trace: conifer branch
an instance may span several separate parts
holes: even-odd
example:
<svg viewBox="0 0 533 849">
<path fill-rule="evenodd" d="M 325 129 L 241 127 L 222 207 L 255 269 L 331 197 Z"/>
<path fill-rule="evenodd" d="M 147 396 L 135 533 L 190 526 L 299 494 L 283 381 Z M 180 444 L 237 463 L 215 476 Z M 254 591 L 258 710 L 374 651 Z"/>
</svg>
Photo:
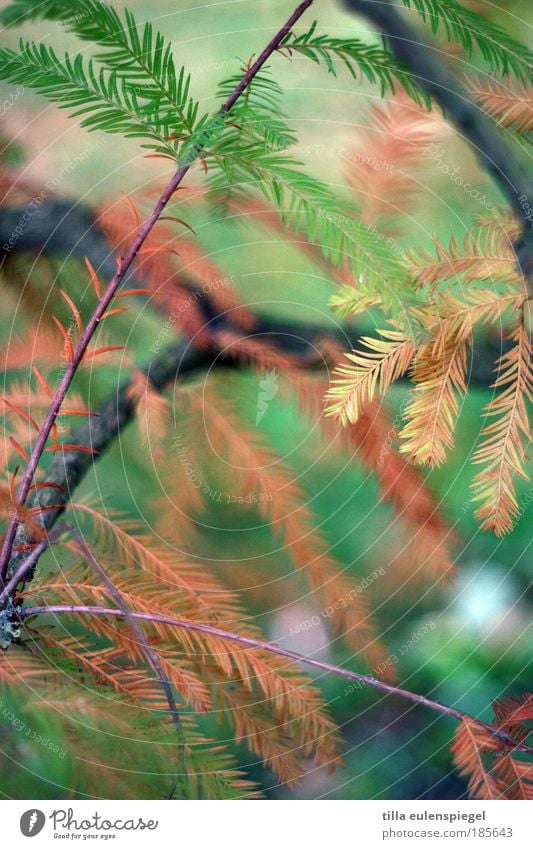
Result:
<svg viewBox="0 0 533 849">
<path fill-rule="evenodd" d="M 17 491 L 19 463 L 0 489 L 0 509 L 10 516 L 0 555 L 0 648 L 8 649 L 30 617 L 59 613 L 89 622 L 85 638 L 38 629 L 41 644 L 120 696 L 170 715 L 167 731 L 177 731 L 178 773 L 192 776 L 174 692 L 196 712 L 212 708 L 211 686 L 230 709 L 237 742 L 245 739 L 283 782 L 301 774 L 295 751 L 316 757 L 316 766 L 336 764 L 339 743 L 323 702 L 294 664 L 303 664 L 394 696 L 460 722 L 452 751 L 461 775 L 470 776 L 470 793 L 481 798 L 531 798 L 533 766 L 512 758 L 515 752 L 533 754 L 523 722 L 532 718 L 530 694 L 494 705 L 494 723 L 481 722 L 465 712 L 375 677 L 305 656 L 263 640 L 255 627 L 231 625 L 242 611 L 237 597 L 190 563 L 182 562 L 116 511 L 110 520 L 85 503 L 70 507 L 90 517 L 95 549 L 71 526 L 57 523 L 82 478 L 130 420 L 137 417 L 145 443 L 154 436 L 158 453 L 169 434 L 170 404 L 160 392 L 170 380 L 204 366 L 275 368 L 287 376 L 305 415 L 323 381 L 301 380 L 299 370 L 321 369 L 358 337 L 352 324 L 339 331 L 262 320 L 245 309 L 231 286 L 210 287 L 219 270 L 191 240 L 181 239 L 182 269 L 160 257 L 175 234 L 163 224 L 169 219 L 192 231 L 186 221 L 162 213 L 198 161 L 210 172 L 208 199 L 227 207 L 253 190 L 264 194 L 283 227 L 344 286 L 335 300 L 339 313 L 347 318 L 376 305 L 394 313 L 401 305 L 420 331 L 420 338 L 395 320 L 381 338 L 364 337 L 365 351 L 350 354 L 330 392 L 338 416 L 353 423 L 345 445 L 360 447 L 364 465 L 378 478 L 380 494 L 421 538 L 414 557 L 450 574 L 450 527 L 436 515 L 437 505 L 417 474 L 392 447 L 390 463 L 383 464 L 386 446 L 405 436 L 404 449 L 413 460 L 438 465 L 452 443 L 459 396 L 466 392 L 467 353 L 473 345 L 473 328 L 520 309 L 520 326 L 508 335 L 494 386 L 502 391 L 486 410 L 493 419 L 473 460 L 485 464 L 473 487 L 483 504 L 475 514 L 498 533 L 511 529 L 518 510 L 512 476 L 522 475 L 528 428 L 525 402 L 532 399 L 531 343 L 524 318 L 526 294 L 518 270 L 533 294 L 533 184 L 523 164 L 505 146 L 493 124 L 395 6 L 403 4 L 461 43 L 467 55 L 478 48 L 492 70 L 509 74 L 525 92 L 532 54 L 506 33 L 453 0 L 346 0 L 349 7 L 365 15 L 384 34 L 385 48 L 316 34 L 316 24 L 300 36 L 293 28 L 314 0 L 301 3 L 260 54 L 217 90 L 218 112 L 198 118 L 199 103 L 190 94 L 191 78 L 184 67 L 177 73 L 171 43 L 148 23 L 139 27 L 130 11 L 120 15 L 100 0 L 66 2 L 15 0 L 0 19 L 60 19 L 72 33 L 102 49 L 87 62 L 80 55 L 59 60 L 51 47 L 21 43 L 20 51 L 0 50 L 0 77 L 32 87 L 82 119 L 80 126 L 147 140 L 153 156 L 171 159 L 176 170 L 145 221 L 127 197 L 135 228 L 106 212 L 111 243 L 124 246 L 115 257 L 90 213 L 79 242 L 61 217 L 51 224 L 40 207 L 16 221 L 0 253 L 0 266 L 27 243 L 53 254 L 57 227 L 63 253 L 86 259 L 98 303 L 86 326 L 73 297 L 60 288 L 76 341 L 57 315 L 51 316 L 61 334 L 40 357 L 55 368 L 61 345 L 67 364 L 57 381 L 33 367 L 34 378 L 14 387 L 5 401 L 10 417 L 4 452 L 9 464 L 15 452 L 25 465 Z M 387 179 L 377 186 L 387 203 L 364 212 L 331 194 L 326 184 L 301 172 L 288 151 L 297 139 L 280 112 L 281 87 L 270 77 L 266 63 L 275 51 L 300 54 L 336 73 L 336 63 L 381 85 L 382 94 L 403 85 L 395 107 L 401 108 L 404 93 L 429 108 L 433 97 L 508 198 L 518 222 L 482 216 L 463 244 L 436 245 L 436 258 L 419 250 L 401 258 L 373 225 L 386 227 L 388 211 L 410 182 Z M 291 552 L 294 569 L 308 569 L 312 591 L 321 590 L 328 610 L 350 598 L 350 609 L 331 622 L 346 638 L 364 639 L 378 675 L 383 655 L 365 604 L 346 582 L 287 468 L 237 477 L 237 491 L 259 497 L 284 490 L 282 510 L 269 506 L 261 513 Z M 186 339 L 156 355 L 143 371 L 134 365 L 128 382 L 117 387 L 98 412 L 75 400 L 72 385 L 78 370 L 94 356 L 120 348 L 114 344 L 88 350 L 102 320 L 125 309 L 109 308 L 115 297 L 147 293 L 167 316 L 170 303 Z M 256 432 L 244 431 L 223 416 L 225 398 L 201 401 L 231 461 L 245 449 L 249 467 L 264 469 L 273 457 Z M 67 531 L 67 544 L 84 562 L 37 588 L 40 597 L 23 609 L 39 557 Z M 415 383 L 403 432 L 377 410 L 374 394 L 405 378 Z M 464 282 L 494 278 L 522 290 L 487 300 L 489 291 L 475 288 L 460 300 L 439 285 L 462 274 Z M 178 476 L 171 494 L 193 519 L 203 500 L 192 497 L 188 479 Z M 256 690 L 271 701 L 278 728 L 273 735 L 250 696 Z M 505 103 L 492 112 L 517 130 L 526 126 L 520 109 Z M 60 416 L 87 416 L 86 423 L 58 443 Z M 398 134 L 421 153 L 424 131 L 419 112 L 414 134 Z M 149 288 L 127 289 L 122 285 L 141 257 L 137 270 Z M 6 361 L 13 370 L 28 364 L 21 347 Z M 37 221 L 53 238 L 30 243 Z M 171 515 L 163 512 L 161 532 L 174 539 Z M 54 454 L 45 479 L 38 477 L 46 451 Z M 236 674 L 239 685 L 222 692 L 217 683 Z M 166 239 L 155 247 L 150 240 L 157 222 Z M 189 408 L 180 421 L 186 438 L 194 410 Z M 40 413 L 36 419 L 24 410 L 24 396 Z M 366 182 L 350 180 L 363 198 Z M 39 353 L 51 341 L 39 332 Z M 23 264 L 18 257 L 11 267 L 17 277 Z M 102 288 L 92 263 L 109 283 Z M 190 441 L 199 464 L 199 441 Z M 394 124 L 385 130 L 390 146 Z M 86 237 L 94 247 L 80 251 Z M 326 418 L 321 437 L 329 440 Z M 391 154 L 396 165 L 407 157 Z"/>
<path fill-rule="evenodd" d="M 413 72 L 420 87 L 426 90 L 442 109 L 446 117 L 472 146 L 483 169 L 491 175 L 510 204 L 516 217 L 521 224 L 521 233 L 515 247 L 519 267 L 528 284 L 529 292 L 533 296 L 533 223 L 531 219 L 531 208 L 533 204 L 533 182 L 526 165 L 517 158 L 497 129 L 474 102 L 455 76 L 440 60 L 436 48 L 424 39 L 416 27 L 397 11 L 393 0 L 343 0 L 349 9 L 369 20 L 386 39 L 394 56 Z"/>
<path fill-rule="evenodd" d="M 274 644 L 194 621 L 148 613 L 141 613 L 130 611 L 129 615 L 138 620 L 155 622 L 190 631 L 194 631 L 238 643 L 249 648 L 261 650 L 287 659 L 293 662 L 306 665 L 382 691 L 399 697 L 461 721 L 471 722 L 488 732 L 492 737 L 513 750 L 533 754 L 533 748 L 513 737 L 505 731 L 476 719 L 469 714 L 426 697 L 385 682 L 373 677 L 306 656 Z M 62 614 L 73 615 L 106 616 L 124 619 L 125 613 L 119 609 L 80 605 L 44 605 L 26 608 L 20 615 L 21 619 L 38 615 L 58 615 Z"/>
<path fill-rule="evenodd" d="M 196 147 L 191 150 L 187 162 L 179 167 L 158 200 L 151 213 L 139 229 L 131 246 L 124 257 L 120 259 L 115 274 L 99 301 L 96 309 L 87 324 L 74 351 L 50 406 L 29 459 L 17 492 L 17 504 L 24 506 L 45 447 L 68 391 L 85 355 L 100 322 L 142 247 L 166 207 L 201 152 L 201 147 Z M 220 114 L 228 113 L 269 58 L 277 49 L 287 34 L 314 0 L 305 0 L 297 8 L 251 66 L 221 107 Z M 9 576 L 9 565 L 17 531 L 21 520 L 15 514 L 10 520 L 3 543 L 0 555 L 0 578 L 4 585 Z"/>
</svg>

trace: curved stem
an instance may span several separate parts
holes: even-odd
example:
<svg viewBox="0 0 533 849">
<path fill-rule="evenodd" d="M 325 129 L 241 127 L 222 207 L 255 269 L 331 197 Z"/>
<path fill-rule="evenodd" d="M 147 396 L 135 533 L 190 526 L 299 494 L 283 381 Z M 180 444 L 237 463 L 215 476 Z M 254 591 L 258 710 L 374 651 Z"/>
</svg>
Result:
<svg viewBox="0 0 533 849">
<path fill-rule="evenodd" d="M 280 646 L 193 621 L 155 614 L 128 611 L 130 616 L 136 619 L 169 625 L 180 629 L 207 634 L 238 643 L 247 647 L 257 649 L 286 658 L 292 661 L 310 666 L 400 697 L 461 721 L 466 720 L 473 721 L 505 745 L 522 752 L 533 754 L 533 748 L 513 738 L 502 730 L 479 720 L 467 713 L 445 705 L 437 701 L 382 681 L 371 676 L 356 672 L 305 656 Z M 29 616 L 44 614 L 56 614 L 106 616 L 124 618 L 125 614 L 121 609 L 76 605 L 47 605 L 26 608 L 20 615 L 21 620 Z"/>
</svg>

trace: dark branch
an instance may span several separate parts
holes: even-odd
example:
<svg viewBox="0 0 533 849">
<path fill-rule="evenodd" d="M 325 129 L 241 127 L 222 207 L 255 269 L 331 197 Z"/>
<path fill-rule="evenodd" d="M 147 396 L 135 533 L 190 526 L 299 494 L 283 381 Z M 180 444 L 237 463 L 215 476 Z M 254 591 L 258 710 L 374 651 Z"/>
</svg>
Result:
<svg viewBox="0 0 533 849">
<path fill-rule="evenodd" d="M 446 117 L 472 145 L 481 165 L 493 178 L 507 198 L 517 218 L 521 223 L 521 235 L 515 246 L 518 263 L 533 296 L 533 218 L 531 211 L 533 204 L 533 180 L 527 166 L 516 157 L 497 128 L 483 113 L 479 106 L 474 104 L 455 76 L 441 61 L 436 47 L 427 42 L 405 16 L 399 13 L 395 7 L 394 0 L 344 0 L 345 4 L 354 12 L 367 18 L 386 39 L 394 56 L 413 72 L 420 86 L 428 92 L 442 109 Z"/>
<path fill-rule="evenodd" d="M 11 252 L 4 255 L 6 273 L 9 273 L 10 260 L 20 254 L 28 253 L 52 257 L 56 255 L 82 260 L 89 255 L 95 268 L 102 276 L 111 275 L 116 265 L 115 255 L 105 234 L 91 211 L 80 205 L 54 199 L 44 202 L 30 217 Z M 352 322 L 335 325 L 305 323 L 258 318 L 253 334 L 266 335 L 266 340 L 288 353 L 307 355 L 315 342 L 322 337 L 332 337 L 348 350 L 357 347 L 362 331 Z M 469 381 L 471 385 L 488 386 L 494 381 L 493 363 L 503 353 L 505 342 L 497 335 L 493 338 L 477 338 L 469 368 Z M 219 316 L 206 294 L 196 291 L 195 303 L 203 309 L 206 323 L 217 329 L 231 329 L 231 316 Z M 0 263 L 2 259 L 2 245 L 7 242 L 16 225 L 27 210 L 19 207 L 5 210 L 0 218 Z M 180 271 L 178 281 L 194 290 L 197 285 Z M 142 287 L 144 281 L 135 278 L 136 272 L 134 268 L 125 282 Z M 155 360 L 150 374 L 152 381 L 159 367 Z M 169 353 L 176 349 L 173 345 Z"/>
</svg>

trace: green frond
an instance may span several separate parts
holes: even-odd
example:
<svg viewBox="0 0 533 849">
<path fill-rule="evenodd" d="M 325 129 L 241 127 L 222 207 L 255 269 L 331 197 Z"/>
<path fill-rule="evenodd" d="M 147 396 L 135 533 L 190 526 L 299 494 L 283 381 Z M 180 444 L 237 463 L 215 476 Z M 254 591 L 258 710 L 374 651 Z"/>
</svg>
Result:
<svg viewBox="0 0 533 849">
<path fill-rule="evenodd" d="M 219 171 L 210 180 L 210 195 L 215 201 L 227 203 L 232 196 L 237 198 L 256 189 L 277 208 L 280 219 L 286 228 L 317 246 L 328 261 L 338 267 L 349 270 L 352 277 L 358 280 L 358 288 L 363 296 L 376 298 L 377 294 L 394 313 L 404 317 L 406 307 L 417 299 L 414 286 L 402 261 L 387 243 L 386 239 L 374 228 L 362 222 L 353 204 L 338 197 L 321 181 L 306 174 L 297 167 L 301 164 L 287 155 L 266 152 L 261 144 L 245 141 L 240 136 L 239 131 L 229 127 L 211 152 L 209 160 Z"/>
<path fill-rule="evenodd" d="M 447 339 L 441 351 L 435 350 L 435 345 L 431 343 L 421 346 L 416 355 L 412 372 L 414 387 L 410 394 L 405 413 L 406 423 L 400 432 L 400 438 L 404 440 L 400 450 L 407 455 L 413 462 L 435 466 L 442 464 L 446 458 L 447 450 L 453 446 L 456 422 L 459 415 L 459 401 L 466 394 L 467 344 L 461 334 Z"/>
<path fill-rule="evenodd" d="M 508 35 L 503 29 L 462 5 L 455 0 L 402 0 L 404 6 L 417 12 L 423 20 L 429 23 L 434 34 L 443 29 L 448 39 L 455 39 L 460 42 L 468 56 L 472 56 L 475 46 L 479 49 L 483 57 L 492 70 L 505 74 L 514 73 L 521 81 L 530 78 L 533 59 L 533 53 L 525 46 Z"/>
<path fill-rule="evenodd" d="M 295 53 L 310 59 L 317 64 L 324 63 L 329 73 L 337 77 L 336 61 L 340 62 L 355 79 L 359 74 L 373 84 L 380 84 L 381 95 L 394 94 L 400 85 L 416 103 L 431 108 L 431 99 L 416 83 L 414 76 L 384 48 L 380 46 L 367 44 L 358 39 L 347 39 L 333 38 L 328 35 L 316 35 L 317 22 L 315 21 L 307 32 L 297 36 L 292 31 L 286 36 L 279 49 L 287 52 L 290 57 Z"/>
<path fill-rule="evenodd" d="M 61 19 L 64 15 L 68 14 L 72 15 L 78 6 L 78 12 L 82 4 L 76 0 L 72 2 L 65 2 L 65 0 L 42 0 L 36 3 L 34 0 L 14 0 L 8 6 L 0 11 L 0 23 L 4 26 L 16 26 L 28 21 L 32 21 L 45 18 L 55 20 Z M 68 8 L 71 9 L 70 13 L 67 12 Z"/>
<path fill-rule="evenodd" d="M 430 250 L 418 247 L 406 253 L 406 259 L 419 287 L 427 286 L 435 290 L 441 282 L 456 278 L 464 284 L 482 280 L 489 280 L 493 283 L 500 281 L 510 286 L 522 285 L 516 266 L 516 259 L 511 240 L 504 229 L 497 227 L 473 227 L 468 230 L 461 243 L 453 234 L 447 246 L 440 241 L 438 237 L 434 238 L 434 253 Z"/>
<path fill-rule="evenodd" d="M 149 143 L 142 146 L 176 157 L 175 143 L 169 140 L 176 130 L 176 118 L 172 111 L 154 109 L 151 103 L 141 103 L 136 93 L 114 72 L 108 73 L 96 66 L 93 60 L 85 62 L 80 53 L 73 59 L 67 54 L 60 60 L 52 49 L 44 45 L 25 43 L 21 41 L 19 53 L 9 49 L 0 49 L 0 78 L 34 89 L 51 101 L 59 103 L 60 108 L 72 109 L 72 117 L 82 117 L 81 125 L 91 131 L 98 130 L 127 137 L 141 138 Z"/>
<path fill-rule="evenodd" d="M 178 136 L 191 133 L 198 119 L 198 103 L 190 95 L 191 79 L 183 67 L 177 72 L 174 61 L 171 42 L 155 30 L 150 22 L 140 26 L 131 12 L 126 8 L 123 21 L 115 9 L 100 0 L 76 0 L 66 3 L 48 2 L 44 1 L 31 9 L 26 9 L 27 3 L 21 2 L 7 8 L 4 17 L 9 24 L 39 17 L 61 21 L 67 31 L 72 32 L 84 41 L 92 42 L 103 49 L 94 56 L 101 66 L 112 72 L 142 103 L 141 109 L 150 116 L 150 120 L 162 126 L 171 125 L 173 135 Z"/>
</svg>

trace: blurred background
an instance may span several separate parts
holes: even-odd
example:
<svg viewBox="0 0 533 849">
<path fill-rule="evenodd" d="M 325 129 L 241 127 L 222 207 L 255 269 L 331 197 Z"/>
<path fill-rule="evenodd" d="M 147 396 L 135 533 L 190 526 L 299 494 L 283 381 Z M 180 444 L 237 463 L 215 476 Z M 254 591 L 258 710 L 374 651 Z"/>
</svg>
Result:
<svg viewBox="0 0 533 849">
<path fill-rule="evenodd" d="M 490 721 L 490 702 L 504 693 L 522 693 L 531 683 L 531 483 L 519 484 L 519 503 L 524 507 L 512 533 L 501 540 L 478 530 L 469 488 L 473 470 L 469 461 L 492 390 L 473 385 L 461 408 L 456 445 L 446 465 L 424 477 L 442 501 L 443 513 L 456 532 L 457 581 L 447 588 L 436 588 L 405 558 L 390 569 L 391 553 L 402 549 L 401 531 L 390 507 L 380 503 L 376 481 L 355 458 L 349 460 L 325 445 L 314 420 L 302 414 L 289 390 L 278 390 L 275 376 L 272 396 L 257 426 L 269 444 L 293 467 L 334 553 L 355 586 L 364 582 L 385 644 L 397 666 L 399 684 Z M 466 787 L 452 767 L 449 748 L 454 722 L 368 690 L 347 688 L 344 681 L 319 674 L 315 676 L 346 739 L 344 767 L 332 775 L 314 770 L 295 788 L 281 786 L 239 746 L 235 748 L 240 764 L 270 798 L 460 798 Z M 80 202 L 94 209 L 116 202 L 122 193 L 152 195 L 169 175 L 170 163 L 145 158 L 136 141 L 88 133 L 54 106 L 28 91 L 0 87 L 2 162 L 35 188 L 53 180 L 52 196 Z M 254 512 L 207 497 L 193 534 L 182 543 L 189 556 L 211 567 L 230 587 L 240 591 L 249 613 L 269 637 L 292 649 L 357 669 L 364 663 L 328 631 L 328 617 L 308 598 L 303 581 L 293 574 L 289 558 Z M 196 203 L 185 210 L 204 254 L 228 277 L 244 303 L 260 315 L 302 322 L 339 323 L 327 304 L 336 287 L 319 266 L 287 240 L 250 220 L 217 218 Z M 184 0 L 127 0 L 139 20 L 149 19 L 173 41 L 176 60 L 191 72 L 193 91 L 205 112 L 215 110 L 217 83 L 236 73 L 265 44 L 293 7 L 287 0 L 229 0 L 219 3 Z M 276 57 L 270 64 L 285 91 L 284 110 L 300 139 L 296 153 L 308 171 L 346 191 L 346 152 L 357 150 L 380 97 L 378 88 L 341 72 L 336 78 L 301 57 Z M 496 189 L 477 166 L 473 153 L 435 116 L 441 159 L 424 163 L 415 175 L 419 198 L 394 237 L 401 248 L 427 248 L 436 234 L 446 243 L 454 232 L 459 241 L 478 215 L 504 204 Z M 138 432 L 130 426 L 82 486 L 79 496 L 98 495 L 106 503 L 152 524 L 161 484 L 153 460 L 138 450 Z M 57 798 L 71 782 L 72 758 L 27 742 L 5 717 L 11 706 L 0 705 L 1 784 L 16 798 Z M 245 369 L 207 379 L 217 392 L 231 400 L 240 420 L 256 427 L 260 383 L 268 376 Z M 116 319 L 134 361 L 145 363 L 165 321 L 147 306 Z M 315 18 L 329 35 L 352 36 L 378 43 L 365 23 L 347 14 L 335 0 L 318 0 L 306 19 L 306 27 Z M 529 2 L 470 3 L 523 40 Z M 75 42 L 61 27 L 45 23 L 23 27 L 23 35 L 52 43 L 60 52 Z M 1 308 L 0 342 L 25 322 L 15 297 Z M 91 401 L 96 404 L 116 381 L 116 367 L 91 375 Z M 393 420 L 400 421 L 408 386 L 394 387 L 385 400 Z M 447 58 L 459 72 L 477 70 L 456 51 L 446 47 Z M 213 456 L 215 490 L 224 491 L 222 461 Z M 223 740 L 226 733 L 207 716 L 204 729 Z M 38 729 L 43 736 L 60 742 L 60 727 Z M 378 318 L 369 313 L 357 326 L 371 331 Z M 2 32 L 3 44 L 15 46 L 19 31 Z M 469 193 L 449 173 L 459 174 L 476 190 Z M 201 186 L 202 174 L 196 173 L 189 184 Z M 75 262 L 67 273 L 82 274 Z M 25 718 L 37 729 L 40 718 Z M 206 452 L 210 446 L 208 425 L 205 434 Z"/>
</svg>

